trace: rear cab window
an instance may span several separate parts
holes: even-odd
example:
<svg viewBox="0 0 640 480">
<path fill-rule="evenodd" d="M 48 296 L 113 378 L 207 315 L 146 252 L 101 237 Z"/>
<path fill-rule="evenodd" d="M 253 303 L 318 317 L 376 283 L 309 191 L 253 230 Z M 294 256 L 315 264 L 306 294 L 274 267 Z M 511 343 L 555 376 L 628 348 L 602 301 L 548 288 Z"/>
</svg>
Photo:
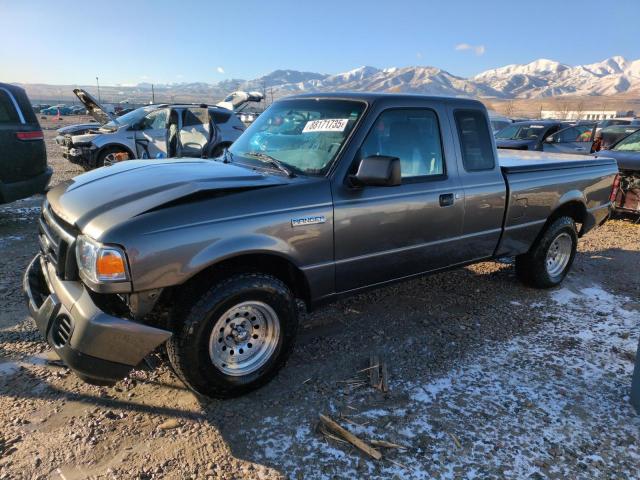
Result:
<svg viewBox="0 0 640 480">
<path fill-rule="evenodd" d="M 491 170 L 495 169 L 495 159 L 488 125 L 485 116 L 481 110 L 455 110 L 454 116 L 459 139 L 463 165 L 464 169 L 469 172 Z"/>
</svg>

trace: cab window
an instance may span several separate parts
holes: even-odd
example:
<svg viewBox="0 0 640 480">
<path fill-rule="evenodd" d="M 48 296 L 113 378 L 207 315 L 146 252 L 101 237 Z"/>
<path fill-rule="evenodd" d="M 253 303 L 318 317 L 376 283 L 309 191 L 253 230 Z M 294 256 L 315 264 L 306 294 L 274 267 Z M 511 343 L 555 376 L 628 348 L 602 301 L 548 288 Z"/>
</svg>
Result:
<svg viewBox="0 0 640 480">
<path fill-rule="evenodd" d="M 463 166 L 466 171 L 473 171 L 492 170 L 495 165 L 495 161 L 493 152 L 493 148 L 485 115 L 480 110 L 457 110 L 454 114 L 456 124 L 462 153 Z M 512 127 L 508 127 L 504 132 Z"/>
<path fill-rule="evenodd" d="M 442 175 L 444 171 L 444 167 L 440 131 L 437 116 L 432 110 L 422 109 L 395 109 L 383 112 L 378 118 L 358 152 L 358 160 L 370 156 L 382 155 L 396 157 L 400 159 L 402 178 L 415 178 Z"/>
</svg>

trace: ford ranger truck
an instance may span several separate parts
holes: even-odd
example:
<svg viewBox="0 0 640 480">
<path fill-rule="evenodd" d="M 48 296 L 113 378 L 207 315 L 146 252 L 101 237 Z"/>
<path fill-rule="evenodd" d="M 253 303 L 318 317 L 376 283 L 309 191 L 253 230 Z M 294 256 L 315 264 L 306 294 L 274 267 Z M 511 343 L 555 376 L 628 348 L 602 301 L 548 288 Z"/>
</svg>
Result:
<svg viewBox="0 0 640 480">
<path fill-rule="evenodd" d="M 535 288 L 559 286 L 571 268 L 579 237 L 607 220 L 610 212 L 612 185 L 617 172 L 616 160 L 536 152 L 508 151 L 498 158 L 485 107 L 474 100 L 406 95 L 340 93 L 293 96 L 274 102 L 223 155 L 214 160 L 193 159 L 125 162 L 81 175 L 48 191 L 40 220 L 40 250 L 27 269 L 23 282 L 30 311 L 43 337 L 70 368 L 92 383 L 112 383 L 125 376 L 159 346 L 163 346 L 177 375 L 196 392 L 212 397 L 232 397 L 259 387 L 277 374 L 292 350 L 298 326 L 298 299 L 310 308 L 372 288 L 451 268 L 502 257 L 515 257 L 516 277 Z"/>
</svg>

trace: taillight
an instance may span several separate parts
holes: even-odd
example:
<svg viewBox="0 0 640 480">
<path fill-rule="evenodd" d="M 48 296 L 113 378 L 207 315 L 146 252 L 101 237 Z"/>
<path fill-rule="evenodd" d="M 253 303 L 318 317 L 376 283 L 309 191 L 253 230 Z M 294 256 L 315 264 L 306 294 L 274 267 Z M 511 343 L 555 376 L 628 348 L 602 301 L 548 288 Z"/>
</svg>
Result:
<svg viewBox="0 0 640 480">
<path fill-rule="evenodd" d="M 43 140 L 44 138 L 43 132 L 40 130 L 36 131 L 34 131 L 16 132 L 16 137 L 20 140 L 26 141 L 31 140 Z"/>
<path fill-rule="evenodd" d="M 620 184 L 620 174 L 617 174 L 615 177 L 612 188 L 610 196 L 610 202 L 615 202 L 619 188 Z"/>
</svg>

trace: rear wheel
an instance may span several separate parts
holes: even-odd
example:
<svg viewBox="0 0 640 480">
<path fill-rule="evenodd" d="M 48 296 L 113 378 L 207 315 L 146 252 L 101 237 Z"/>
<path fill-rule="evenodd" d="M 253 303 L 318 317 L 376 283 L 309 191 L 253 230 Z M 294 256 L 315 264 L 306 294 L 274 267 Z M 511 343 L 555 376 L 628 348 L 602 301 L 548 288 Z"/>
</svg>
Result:
<svg viewBox="0 0 640 480">
<path fill-rule="evenodd" d="M 516 257 L 516 274 L 523 283 L 539 288 L 549 288 L 559 285 L 564 279 L 572 265 L 576 252 L 578 239 L 574 220 L 569 217 L 560 217 L 547 227 L 542 236 L 538 239 L 527 253 Z"/>
<path fill-rule="evenodd" d="M 289 288 L 277 278 L 263 274 L 238 274 L 218 283 L 202 295 L 196 302 L 178 309 L 173 336 L 167 344 L 167 349 L 172 366 L 180 378 L 196 392 L 210 397 L 227 398 L 239 395 L 257 388 L 272 379 L 285 362 L 293 348 L 298 322 L 295 299 Z"/>
</svg>

